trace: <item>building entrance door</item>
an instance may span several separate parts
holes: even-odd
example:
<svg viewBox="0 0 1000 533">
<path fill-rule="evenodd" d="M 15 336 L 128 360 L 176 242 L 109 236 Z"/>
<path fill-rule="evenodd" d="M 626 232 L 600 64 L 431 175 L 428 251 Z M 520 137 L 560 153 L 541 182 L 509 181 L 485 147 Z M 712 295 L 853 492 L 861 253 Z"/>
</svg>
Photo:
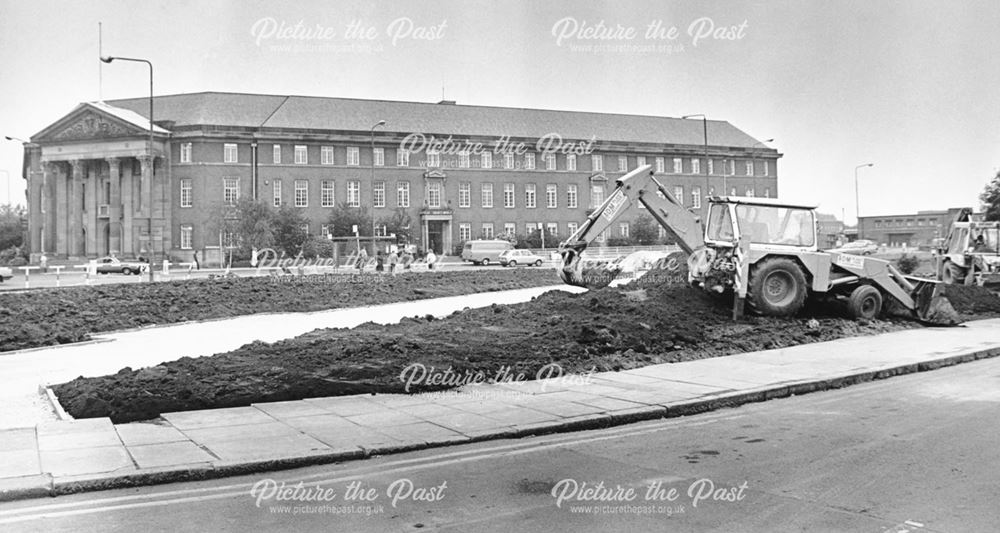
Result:
<svg viewBox="0 0 1000 533">
<path fill-rule="evenodd" d="M 427 221 L 428 227 L 428 241 L 427 245 L 429 250 L 433 250 L 438 255 L 443 255 L 443 245 L 444 229 L 445 221 Z"/>
</svg>

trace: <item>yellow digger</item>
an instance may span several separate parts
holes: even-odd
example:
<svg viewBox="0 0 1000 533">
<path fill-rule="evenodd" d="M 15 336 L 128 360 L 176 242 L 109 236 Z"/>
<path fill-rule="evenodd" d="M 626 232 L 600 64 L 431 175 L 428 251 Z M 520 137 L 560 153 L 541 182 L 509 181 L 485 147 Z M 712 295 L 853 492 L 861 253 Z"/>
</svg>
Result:
<svg viewBox="0 0 1000 533">
<path fill-rule="evenodd" d="M 790 204 L 771 199 L 734 197 L 710 197 L 706 226 L 657 180 L 648 164 L 617 179 L 615 190 L 559 248 L 563 261 L 560 274 L 563 281 L 572 285 L 594 288 L 607 285 L 616 272 L 606 270 L 607 265 L 587 260 L 583 251 L 621 215 L 639 202 L 688 255 L 688 282 L 706 290 L 721 293 L 732 291 L 734 295 L 734 319 L 743 315 L 745 303 L 754 312 L 767 316 L 790 316 L 798 313 L 809 297 L 831 297 L 846 301 L 848 310 L 855 317 L 871 319 L 881 314 L 886 298 L 892 298 L 922 322 L 938 325 L 953 325 L 959 322 L 957 314 L 940 291 L 939 282 L 903 275 L 886 260 L 818 250 L 814 207 Z"/>
</svg>

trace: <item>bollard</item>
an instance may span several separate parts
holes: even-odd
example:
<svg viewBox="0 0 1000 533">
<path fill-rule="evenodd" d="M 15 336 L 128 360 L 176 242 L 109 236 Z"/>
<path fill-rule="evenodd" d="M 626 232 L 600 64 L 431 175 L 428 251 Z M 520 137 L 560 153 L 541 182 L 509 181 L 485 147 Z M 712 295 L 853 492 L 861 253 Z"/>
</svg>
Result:
<svg viewBox="0 0 1000 533">
<path fill-rule="evenodd" d="M 33 269 L 37 269 L 40 267 L 24 266 L 22 267 L 18 267 L 23 270 L 25 274 L 25 283 L 24 288 L 30 288 L 30 286 L 29 271 Z"/>
<path fill-rule="evenodd" d="M 56 287 L 60 287 L 61 285 L 60 275 L 61 271 L 66 266 L 62 265 L 57 265 L 59 266 L 55 266 L 51 267 L 56 271 Z"/>
</svg>

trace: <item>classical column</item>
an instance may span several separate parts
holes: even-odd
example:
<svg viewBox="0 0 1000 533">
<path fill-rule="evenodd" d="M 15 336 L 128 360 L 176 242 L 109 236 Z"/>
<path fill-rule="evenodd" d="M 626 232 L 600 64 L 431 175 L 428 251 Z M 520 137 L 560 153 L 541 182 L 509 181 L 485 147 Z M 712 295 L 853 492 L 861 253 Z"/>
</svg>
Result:
<svg viewBox="0 0 1000 533">
<path fill-rule="evenodd" d="M 84 178 L 85 162 L 81 160 L 71 160 L 71 166 L 72 170 L 67 193 L 67 201 L 69 205 L 69 217 L 67 231 L 67 239 L 68 245 L 67 254 L 72 257 L 79 257 L 83 251 L 83 231 L 84 223 L 82 215 L 82 186 Z"/>
<path fill-rule="evenodd" d="M 133 234 L 133 221 L 135 210 L 134 193 L 133 189 L 134 175 L 132 171 L 133 167 L 133 162 L 128 159 L 125 166 L 126 170 L 121 177 L 121 196 L 123 200 L 122 210 L 123 214 L 122 243 L 122 254 L 131 258 L 135 254 Z"/>
<path fill-rule="evenodd" d="M 54 197 L 54 187 L 59 175 L 59 171 L 58 164 L 51 162 L 43 162 L 41 166 L 42 174 L 42 180 L 40 194 L 40 215 L 41 219 L 40 236 L 40 249 L 43 253 L 50 254 L 55 251 L 54 230 L 56 223 L 55 215 L 56 211 L 53 207 L 52 200 Z"/>
<path fill-rule="evenodd" d="M 118 158 L 111 157 L 106 159 L 109 166 L 110 192 L 109 211 L 109 253 L 114 254 L 119 254 L 122 252 L 121 247 L 121 205 L 120 162 Z"/>
<path fill-rule="evenodd" d="M 86 180 L 84 186 L 86 189 L 85 197 L 86 201 L 84 208 L 86 212 L 85 220 L 86 234 L 86 244 L 85 255 L 89 257 L 96 257 L 104 252 L 98 248 L 98 242 L 101 237 L 98 230 L 98 207 L 101 203 L 99 182 L 100 178 L 100 170 L 99 165 L 91 165 L 86 174 Z"/>
<path fill-rule="evenodd" d="M 54 175 L 55 187 L 55 204 L 52 215 L 55 220 L 55 250 L 57 255 L 64 257 L 68 255 L 67 232 L 67 225 L 69 204 L 67 200 L 67 195 L 69 188 L 69 183 L 70 175 L 62 172 L 61 169 Z"/>
</svg>

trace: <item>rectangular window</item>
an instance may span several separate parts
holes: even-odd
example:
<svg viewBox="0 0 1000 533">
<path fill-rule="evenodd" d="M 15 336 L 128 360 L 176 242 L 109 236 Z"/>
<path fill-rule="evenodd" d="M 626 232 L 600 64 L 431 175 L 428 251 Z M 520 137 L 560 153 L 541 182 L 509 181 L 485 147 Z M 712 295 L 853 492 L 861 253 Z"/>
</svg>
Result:
<svg viewBox="0 0 1000 533">
<path fill-rule="evenodd" d="M 184 208 L 188 207 L 192 207 L 192 179 L 180 179 L 180 207 Z"/>
<path fill-rule="evenodd" d="M 546 166 L 546 170 L 553 171 L 557 169 L 556 157 L 555 154 L 547 154 L 545 157 Z"/>
<path fill-rule="evenodd" d="M 321 183 L 321 207 L 335 207 L 335 186 L 333 180 L 323 180 Z"/>
<path fill-rule="evenodd" d="M 712 175 L 713 174 L 715 173 L 714 168 L 714 160 L 710 159 L 707 161 L 708 169 L 708 174 Z"/>
<path fill-rule="evenodd" d="M 224 191 L 224 203 L 227 205 L 235 205 L 239 198 L 239 177 L 228 177 L 223 179 Z"/>
<path fill-rule="evenodd" d="M 348 180 L 348 195 L 347 202 L 349 207 L 360 207 L 361 203 L 360 198 L 360 181 L 356 180 Z"/>
<path fill-rule="evenodd" d="M 515 183 L 504 183 L 504 208 L 515 208 Z"/>
<path fill-rule="evenodd" d="M 483 183 L 481 186 L 481 207 L 486 208 L 493 208 L 493 183 Z"/>
<path fill-rule="evenodd" d="M 579 225 L 575 222 L 570 222 L 568 223 L 567 224 L 567 230 L 569 234 L 570 235 L 574 234 L 577 230 Z"/>
<path fill-rule="evenodd" d="M 273 154 L 272 156 L 273 160 L 273 164 L 281 164 L 281 146 L 278 144 L 273 144 Z"/>
<path fill-rule="evenodd" d="M 190 163 L 192 160 L 192 143 L 182 143 L 180 147 L 180 163 Z"/>
<path fill-rule="evenodd" d="M 347 165 L 352 166 L 359 166 L 360 164 L 359 147 L 347 147 Z"/>
<path fill-rule="evenodd" d="M 492 153 L 488 151 L 481 152 L 481 168 L 487 169 L 492 168 Z"/>
<path fill-rule="evenodd" d="M 601 155 L 594 154 L 592 157 L 592 171 L 597 172 L 603 171 L 603 159 Z"/>
<path fill-rule="evenodd" d="M 567 184 L 567 207 L 573 209 L 578 208 L 578 188 L 577 184 Z"/>
<path fill-rule="evenodd" d="M 373 196 L 373 206 L 376 208 L 382 208 L 386 207 L 386 181 L 374 181 Z"/>
<path fill-rule="evenodd" d="M 511 152 L 504 152 L 504 169 L 514 169 L 514 154 Z"/>
<path fill-rule="evenodd" d="M 745 196 L 750 197 L 754 197 L 755 195 L 755 190 L 752 188 L 747 188 L 745 195 Z"/>
<path fill-rule="evenodd" d="M 675 186 L 673 190 L 673 194 L 676 200 L 682 205 L 684 205 L 684 191 L 682 186 Z"/>
<path fill-rule="evenodd" d="M 322 224 L 321 227 L 321 236 L 325 239 L 331 234 L 330 230 L 330 226 L 327 224 Z"/>
<path fill-rule="evenodd" d="M 306 235 L 310 235 L 310 227 L 308 223 L 303 223 L 300 227 L 302 233 Z"/>
<path fill-rule="evenodd" d="M 577 171 L 577 162 L 575 154 L 568 154 L 566 157 L 566 171 Z"/>
<path fill-rule="evenodd" d="M 335 160 L 334 157 L 334 148 L 331 146 L 321 146 L 321 164 L 326 165 L 333 165 Z"/>
<path fill-rule="evenodd" d="M 459 208 L 471 208 L 471 182 L 461 182 L 459 185 Z"/>
<path fill-rule="evenodd" d="M 223 231 L 222 239 L 224 248 L 234 248 L 238 246 L 239 240 L 235 232 L 229 230 Z"/>
<path fill-rule="evenodd" d="M 683 162 L 681 158 L 673 158 L 673 172 L 678 174 L 683 173 Z"/>
<path fill-rule="evenodd" d="M 764 160 L 766 161 L 763 161 L 763 174 L 764 176 L 768 176 L 770 175 L 769 168 L 769 161 Z"/>
<path fill-rule="evenodd" d="M 623 238 L 629 238 L 630 234 L 629 227 L 629 222 L 623 222 L 619 224 L 619 236 Z"/>
<path fill-rule="evenodd" d="M 308 180 L 295 180 L 294 185 L 294 203 L 295 207 L 308 207 Z"/>
<path fill-rule="evenodd" d="M 494 239 L 494 227 L 493 223 L 487 222 L 489 223 L 482 223 L 481 232 L 481 237 L 484 239 Z"/>
<path fill-rule="evenodd" d="M 556 184 L 546 184 L 546 204 L 547 208 L 557 208 L 557 204 L 558 188 Z"/>
<path fill-rule="evenodd" d="M 466 241 L 471 240 L 471 224 L 467 223 L 459 223 L 459 241 Z"/>
<path fill-rule="evenodd" d="M 745 162 L 745 174 L 748 176 L 753 176 L 754 174 L 754 168 L 753 161 L 749 160 Z"/>
<path fill-rule="evenodd" d="M 307 147 L 304 145 L 294 145 L 294 164 L 308 164 L 308 158 Z"/>
<path fill-rule="evenodd" d="M 697 209 L 701 207 L 701 187 L 694 187 L 692 190 L 692 206 Z"/>
<path fill-rule="evenodd" d="M 553 222 L 551 222 L 546 224 L 546 230 L 549 235 L 553 235 L 554 236 L 558 235 L 558 224 Z"/>
<path fill-rule="evenodd" d="M 644 156 L 637 156 L 637 163 L 636 167 L 638 168 L 643 166 L 646 165 L 646 157 Z"/>
<path fill-rule="evenodd" d="M 535 153 L 526 153 L 524 156 L 524 168 L 527 170 L 533 170 L 536 168 L 535 161 Z"/>
<path fill-rule="evenodd" d="M 735 175 L 735 160 L 728 160 L 728 164 L 727 164 L 725 169 L 728 175 Z"/>
<path fill-rule="evenodd" d="M 468 151 L 463 151 L 459 153 L 459 168 L 470 168 L 470 155 Z"/>
<path fill-rule="evenodd" d="M 428 207 L 433 208 L 440 208 L 442 191 L 441 182 L 438 180 L 434 180 L 427 183 L 426 198 Z"/>
<path fill-rule="evenodd" d="M 238 155 L 237 144 L 224 143 L 224 163 L 238 163 Z"/>
<path fill-rule="evenodd" d="M 536 208 L 536 188 L 535 184 L 531 183 L 532 184 L 525 184 L 525 208 Z"/>
<path fill-rule="evenodd" d="M 665 173 L 665 161 L 664 157 L 657 157 L 655 160 L 656 169 L 656 173 Z"/>
<path fill-rule="evenodd" d="M 282 204 L 282 184 L 281 180 L 275 179 L 272 184 L 273 202 L 273 207 L 280 207 Z"/>
<path fill-rule="evenodd" d="M 628 162 L 626 156 L 618 156 L 618 168 L 619 172 L 628 172 Z"/>
<path fill-rule="evenodd" d="M 599 207 L 604 201 L 604 189 L 603 185 L 599 184 L 592 184 L 591 189 L 591 203 L 590 207 L 593 208 Z"/>
<path fill-rule="evenodd" d="M 427 150 L 426 155 L 427 156 L 426 165 L 428 167 L 440 167 L 440 155 L 438 151 L 434 150 Z"/>
<path fill-rule="evenodd" d="M 409 153 L 407 150 L 399 149 L 398 148 L 397 152 L 397 166 L 401 167 L 405 167 L 409 166 Z"/>
<path fill-rule="evenodd" d="M 384 148 L 375 148 L 373 152 L 373 156 L 374 166 L 380 167 L 384 166 Z"/>
<path fill-rule="evenodd" d="M 525 226 L 525 236 L 529 236 L 539 229 L 538 228 L 536 224 L 537 223 L 526 223 Z"/>
<path fill-rule="evenodd" d="M 516 236 L 516 223 L 504 223 L 504 235 L 507 236 L 512 237 Z"/>
<path fill-rule="evenodd" d="M 397 182 L 397 207 L 407 208 L 410 207 L 410 184 L 406 181 Z"/>
<path fill-rule="evenodd" d="M 765 188 L 764 191 L 764 197 L 766 198 L 770 198 L 770 190 L 769 188 Z"/>
<path fill-rule="evenodd" d="M 691 161 L 691 172 L 694 174 L 699 174 L 701 173 L 700 164 L 700 159 L 698 158 L 692 158 Z"/>
<path fill-rule="evenodd" d="M 187 250 L 192 249 L 193 235 L 193 225 L 180 225 L 180 248 Z"/>
</svg>

